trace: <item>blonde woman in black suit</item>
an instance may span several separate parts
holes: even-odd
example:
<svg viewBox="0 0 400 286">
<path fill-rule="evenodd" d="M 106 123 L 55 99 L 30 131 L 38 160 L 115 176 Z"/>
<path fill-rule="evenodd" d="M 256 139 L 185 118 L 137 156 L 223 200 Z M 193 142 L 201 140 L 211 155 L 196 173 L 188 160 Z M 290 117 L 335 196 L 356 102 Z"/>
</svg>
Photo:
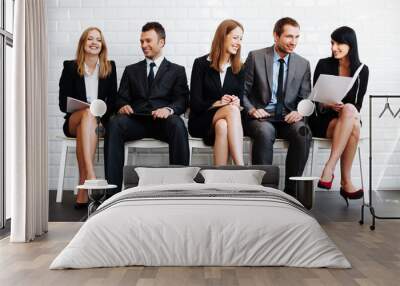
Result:
<svg viewBox="0 0 400 286">
<path fill-rule="evenodd" d="M 107 59 L 107 47 L 101 30 L 95 27 L 89 27 L 82 34 L 79 41 L 75 60 L 65 61 L 59 84 L 59 102 L 60 110 L 65 113 L 65 122 L 63 126 L 63 131 L 67 137 L 75 137 L 77 143 L 76 153 L 78 162 L 79 174 L 79 184 L 83 184 L 86 179 L 92 179 L 96 178 L 93 165 L 93 160 L 95 152 L 97 137 L 95 130 L 97 125 L 95 117 L 91 114 L 89 108 L 84 109 L 70 113 L 67 112 L 67 97 L 71 97 L 89 103 L 96 99 L 100 99 L 106 102 L 107 106 L 107 112 L 102 118 L 102 124 L 105 125 L 113 109 L 113 100 L 117 92 L 117 80 L 115 63 Z M 79 190 L 76 201 L 76 208 L 86 207 L 88 198 L 86 190 Z"/>
<path fill-rule="evenodd" d="M 197 58 L 194 63 L 191 77 L 190 100 L 189 133 L 194 137 L 200 137 L 208 145 L 214 146 L 214 165 L 226 165 L 230 153 L 233 160 L 236 165 L 243 165 L 243 133 L 240 108 L 244 82 L 244 72 L 242 63 L 240 57 L 241 43 L 243 35 L 243 26 L 235 20 L 225 20 L 218 27 L 215 33 L 210 54 Z"/>
</svg>

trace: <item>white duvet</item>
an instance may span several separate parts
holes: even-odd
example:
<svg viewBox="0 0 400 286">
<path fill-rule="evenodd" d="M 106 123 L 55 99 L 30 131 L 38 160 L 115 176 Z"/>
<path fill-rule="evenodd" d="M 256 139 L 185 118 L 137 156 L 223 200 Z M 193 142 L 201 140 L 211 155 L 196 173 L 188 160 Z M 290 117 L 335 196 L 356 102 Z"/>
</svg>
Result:
<svg viewBox="0 0 400 286">
<path fill-rule="evenodd" d="M 105 267 L 136 265 L 155 266 L 282 266 L 349 268 L 350 264 L 341 252 L 330 239 L 315 219 L 296 205 L 297 201 L 278 190 L 261 186 L 230 184 L 195 184 L 187 184 L 140 187 L 131 188 L 116 195 L 103 203 L 95 214 L 89 218 L 72 240 L 51 264 L 49 269 Z M 179 196 L 170 197 L 129 199 L 129 197 L 156 191 L 164 192 L 171 190 L 177 190 L 203 193 L 210 189 L 214 192 L 253 190 L 267 192 L 271 198 L 234 196 L 221 197 L 215 196 Z"/>
</svg>

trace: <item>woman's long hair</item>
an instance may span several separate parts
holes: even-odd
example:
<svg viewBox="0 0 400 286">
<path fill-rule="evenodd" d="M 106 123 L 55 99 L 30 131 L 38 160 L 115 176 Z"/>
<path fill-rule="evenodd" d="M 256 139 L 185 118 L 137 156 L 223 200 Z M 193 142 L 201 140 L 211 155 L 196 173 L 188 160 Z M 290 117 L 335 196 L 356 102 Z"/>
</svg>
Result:
<svg viewBox="0 0 400 286">
<path fill-rule="evenodd" d="M 231 31 L 238 27 L 239 27 L 244 31 L 243 27 L 240 23 L 236 21 L 231 19 L 227 19 L 220 23 L 215 33 L 212 43 L 211 50 L 209 56 L 211 60 L 211 67 L 220 72 L 221 71 L 220 62 L 225 49 L 224 45 L 226 37 Z M 231 56 L 230 60 L 231 64 L 232 71 L 235 75 L 240 72 L 242 65 L 241 58 L 240 53 L 241 55 L 241 45 L 236 54 Z"/>
<path fill-rule="evenodd" d="M 355 75 L 354 74 L 360 65 L 361 63 L 359 57 L 357 39 L 355 31 L 351 28 L 346 26 L 342 26 L 333 31 L 331 35 L 331 39 L 339 43 L 340 44 L 346 44 L 350 47 L 348 55 L 350 63 L 350 67 L 351 75 Z M 334 58 L 333 54 L 332 53 L 332 58 Z"/>
<path fill-rule="evenodd" d="M 102 46 L 99 55 L 99 78 L 106 78 L 111 72 L 112 67 L 108 59 L 108 51 L 106 43 L 103 34 L 99 28 L 95 27 L 89 27 L 83 32 L 80 38 L 77 49 L 76 53 L 76 57 L 77 69 L 78 73 L 82 78 L 84 75 L 84 70 L 85 52 L 84 48 L 90 31 L 96 30 L 100 33 Z"/>
</svg>

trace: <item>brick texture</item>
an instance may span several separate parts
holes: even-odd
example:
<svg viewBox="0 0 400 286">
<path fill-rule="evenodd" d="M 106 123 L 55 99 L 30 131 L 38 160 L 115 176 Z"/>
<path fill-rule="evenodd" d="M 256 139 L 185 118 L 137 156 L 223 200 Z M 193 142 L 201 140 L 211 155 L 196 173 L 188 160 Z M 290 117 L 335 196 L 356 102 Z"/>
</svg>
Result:
<svg viewBox="0 0 400 286">
<path fill-rule="evenodd" d="M 119 81 L 125 66 L 143 59 L 139 44 L 140 29 L 145 22 L 153 20 L 161 22 L 166 27 L 167 37 L 165 55 L 168 59 L 185 66 L 189 79 L 194 59 L 208 52 L 213 34 L 219 22 L 227 18 L 237 19 L 244 25 L 245 31 L 243 42 L 243 60 L 249 51 L 273 44 L 272 31 L 274 22 L 280 17 L 290 16 L 298 20 L 301 26 L 301 37 L 297 52 L 310 60 L 312 72 L 319 58 L 330 56 L 330 33 L 339 26 L 348 25 L 356 30 L 359 43 L 360 58 L 370 67 L 370 82 L 362 113 L 363 125 L 362 134 L 368 135 L 368 94 L 400 94 L 400 62 L 397 57 L 400 38 L 397 28 L 400 24 L 398 14 L 400 2 L 395 0 L 374 1 L 370 0 L 286 0 L 282 1 L 264 0 L 247 1 L 243 0 L 215 0 L 199 1 L 173 0 L 167 1 L 155 0 L 139 1 L 117 0 L 48 0 L 49 62 L 49 92 L 48 96 L 49 108 L 49 189 L 56 189 L 61 146 L 58 136 L 62 136 L 63 115 L 58 109 L 58 81 L 61 74 L 63 60 L 73 59 L 78 40 L 82 30 L 89 26 L 97 26 L 103 30 L 109 48 L 110 58 L 116 61 L 118 77 Z M 380 189 L 400 189 L 400 153 L 399 134 L 400 118 L 394 119 L 386 115 L 378 120 L 378 115 L 386 102 L 376 100 L 373 111 L 373 146 L 374 168 L 373 185 Z M 168 154 L 164 151 L 142 150 L 138 156 L 138 161 L 144 164 L 168 163 Z M 77 170 L 75 154 L 71 153 L 68 157 L 65 181 L 65 189 L 71 189 L 77 184 Z M 212 158 L 209 151 L 200 151 L 195 153 L 193 162 L 197 164 L 211 164 Z M 328 151 L 321 151 L 315 171 L 315 175 L 319 174 L 328 155 Z M 364 144 L 362 149 L 363 153 L 364 173 L 367 183 L 368 167 L 368 144 Z M 285 152 L 277 151 L 273 162 L 280 165 L 283 176 Z M 104 176 L 102 156 L 96 166 L 97 176 Z M 356 161 L 353 174 L 355 185 L 359 184 L 359 169 Z M 391 99 L 390 103 L 396 111 L 400 108 L 400 100 Z M 338 189 L 340 180 L 336 180 L 334 187 Z M 336 177 L 340 177 L 338 167 Z"/>
</svg>

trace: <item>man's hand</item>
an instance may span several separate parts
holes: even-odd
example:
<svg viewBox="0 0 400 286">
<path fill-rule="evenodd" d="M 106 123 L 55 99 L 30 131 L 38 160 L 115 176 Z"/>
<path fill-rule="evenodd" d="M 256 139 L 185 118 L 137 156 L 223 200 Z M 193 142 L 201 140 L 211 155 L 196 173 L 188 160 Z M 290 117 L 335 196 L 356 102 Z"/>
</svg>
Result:
<svg viewBox="0 0 400 286">
<path fill-rule="evenodd" d="M 253 108 L 253 109 L 249 111 L 249 115 L 254 118 L 259 119 L 266 118 L 271 116 L 267 111 L 266 113 L 265 109 L 259 109 Z"/>
<path fill-rule="evenodd" d="M 286 115 L 284 119 L 285 121 L 286 122 L 290 124 L 293 123 L 297 122 L 301 120 L 302 120 L 303 116 L 299 113 L 296 111 L 291 111 L 290 113 Z"/>
<path fill-rule="evenodd" d="M 134 112 L 131 106 L 130 105 L 126 105 L 122 107 L 118 110 L 119 115 L 120 114 L 124 114 L 129 115 L 134 113 Z"/>
<path fill-rule="evenodd" d="M 152 112 L 153 119 L 155 119 L 159 118 L 164 119 L 168 118 L 171 114 L 171 112 L 168 108 L 162 107 L 164 108 L 160 108 L 153 111 Z"/>
</svg>

